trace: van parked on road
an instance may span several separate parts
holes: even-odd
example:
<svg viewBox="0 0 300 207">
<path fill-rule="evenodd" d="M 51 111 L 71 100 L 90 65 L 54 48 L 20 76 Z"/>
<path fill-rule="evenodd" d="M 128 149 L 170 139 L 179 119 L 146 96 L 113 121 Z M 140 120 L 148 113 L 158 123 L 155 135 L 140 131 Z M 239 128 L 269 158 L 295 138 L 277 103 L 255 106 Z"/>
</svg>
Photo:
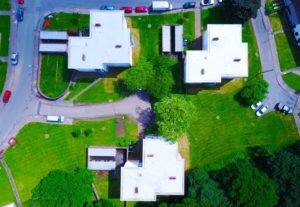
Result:
<svg viewBox="0 0 300 207">
<path fill-rule="evenodd" d="M 152 1 L 151 10 L 151 11 L 156 12 L 168 11 L 172 10 L 173 6 L 172 8 L 172 4 L 167 1 Z"/>
<path fill-rule="evenodd" d="M 47 116 L 47 122 L 53 122 L 62 123 L 64 120 L 64 116 Z"/>
</svg>

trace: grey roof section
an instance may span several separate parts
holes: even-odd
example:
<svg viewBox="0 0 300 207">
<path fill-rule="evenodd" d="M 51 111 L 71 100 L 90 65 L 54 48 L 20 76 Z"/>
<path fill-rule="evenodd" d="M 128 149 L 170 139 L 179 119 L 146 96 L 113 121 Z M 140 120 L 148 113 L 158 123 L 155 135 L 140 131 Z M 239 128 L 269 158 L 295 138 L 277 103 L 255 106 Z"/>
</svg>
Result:
<svg viewBox="0 0 300 207">
<path fill-rule="evenodd" d="M 116 161 L 112 161 L 98 160 L 94 160 L 92 161 L 88 161 L 88 169 L 93 170 L 114 170 L 116 167 Z"/>
<path fill-rule="evenodd" d="M 171 29 L 170 25 L 163 25 L 162 30 L 162 52 L 171 52 Z"/>
<path fill-rule="evenodd" d="M 175 26 L 175 52 L 182 52 L 183 50 L 183 25 L 179 25 Z"/>
<path fill-rule="evenodd" d="M 106 148 L 94 147 L 90 147 L 88 150 L 88 155 L 91 156 L 103 156 L 112 157 L 116 156 L 117 151 L 116 148 Z"/>
<path fill-rule="evenodd" d="M 66 31 L 40 31 L 40 39 L 43 40 L 66 40 L 68 39 L 68 35 Z"/>
<path fill-rule="evenodd" d="M 67 51 L 67 44 L 40 44 L 39 47 L 39 52 L 44 52 L 59 53 L 66 53 Z"/>
</svg>

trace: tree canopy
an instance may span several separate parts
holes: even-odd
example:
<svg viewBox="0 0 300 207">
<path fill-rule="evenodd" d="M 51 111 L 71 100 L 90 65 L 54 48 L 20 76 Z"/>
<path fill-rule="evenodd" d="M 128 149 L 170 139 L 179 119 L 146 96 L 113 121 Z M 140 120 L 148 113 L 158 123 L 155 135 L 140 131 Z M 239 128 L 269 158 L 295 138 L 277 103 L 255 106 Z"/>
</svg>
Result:
<svg viewBox="0 0 300 207">
<path fill-rule="evenodd" d="M 34 189 L 32 192 L 32 196 L 30 202 L 30 206 L 35 206 L 52 207 L 57 206 L 64 207 L 75 206 L 81 207 L 90 200 L 91 196 L 93 195 L 93 191 L 91 185 L 93 181 L 94 175 L 92 172 L 86 169 L 78 169 L 73 172 L 69 173 L 59 170 L 52 171 L 44 178 L 40 182 Z"/>
<path fill-rule="evenodd" d="M 223 3 L 223 7 L 225 16 L 230 22 L 235 23 L 239 23 L 243 24 L 249 20 L 251 18 L 255 18 L 257 15 L 258 9 L 259 9 L 261 5 L 261 1 L 259 0 L 224 0 Z"/>
<path fill-rule="evenodd" d="M 256 78 L 248 82 L 242 90 L 241 92 L 241 96 L 246 103 L 250 105 L 259 101 L 261 101 L 265 98 L 267 93 L 268 93 L 268 84 L 263 78 L 259 77 Z"/>
<path fill-rule="evenodd" d="M 191 103 L 180 97 L 171 96 L 173 97 L 167 97 L 163 98 L 160 102 L 156 102 L 154 106 L 154 110 L 156 115 L 156 123 L 158 127 L 158 133 L 163 136 L 170 141 L 174 141 L 185 133 L 187 129 L 190 125 L 190 122 L 195 118 L 196 112 L 195 106 Z"/>
<path fill-rule="evenodd" d="M 126 71 L 124 79 L 124 82 L 128 89 L 134 91 L 139 89 L 147 91 L 150 95 L 154 97 L 159 99 L 164 97 L 168 95 L 171 91 L 175 83 L 173 76 L 172 69 L 175 63 L 173 60 L 165 56 L 154 56 L 149 59 L 142 57 L 140 59 L 136 66 Z"/>
</svg>

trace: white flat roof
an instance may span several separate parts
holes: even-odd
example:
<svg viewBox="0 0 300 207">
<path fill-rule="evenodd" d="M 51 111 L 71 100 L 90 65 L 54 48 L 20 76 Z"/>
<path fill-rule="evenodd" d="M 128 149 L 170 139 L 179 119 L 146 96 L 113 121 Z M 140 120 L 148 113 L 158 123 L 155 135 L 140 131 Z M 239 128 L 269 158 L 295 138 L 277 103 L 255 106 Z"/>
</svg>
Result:
<svg viewBox="0 0 300 207">
<path fill-rule="evenodd" d="M 112 11 L 108 11 L 90 10 L 90 37 L 69 37 L 68 58 L 68 69 L 75 69 L 87 70 L 92 69 L 105 69 L 107 65 L 114 65 L 121 66 L 124 64 L 129 66 L 132 65 L 132 52 L 130 31 L 127 27 L 127 23 L 124 15 L 124 11 L 120 11 L 116 10 Z"/>
<path fill-rule="evenodd" d="M 116 161 L 101 161 L 96 160 L 92 161 L 88 161 L 88 169 L 93 170 L 114 170 L 116 167 Z"/>
<path fill-rule="evenodd" d="M 88 156 L 106 156 L 110 157 L 109 156 L 113 157 L 116 156 L 117 150 L 115 148 L 93 147 L 89 147 L 88 150 Z"/>
<path fill-rule="evenodd" d="M 187 51 L 185 62 L 185 83 L 216 83 L 221 82 L 221 78 L 248 77 L 248 44 L 242 42 L 242 25 L 226 24 L 223 25 L 219 24 L 214 24 L 212 25 L 207 25 L 207 30 L 203 36 L 203 46 L 204 50 Z"/>
<path fill-rule="evenodd" d="M 182 52 L 183 50 L 183 25 L 176 25 L 175 28 L 175 52 Z"/>
<path fill-rule="evenodd" d="M 68 39 L 68 35 L 66 31 L 46 31 L 42 30 L 41 32 L 40 30 L 40 39 L 45 40 L 66 40 Z"/>
<path fill-rule="evenodd" d="M 55 52 L 53 53 L 58 52 L 67 52 L 67 44 L 47 44 L 43 43 L 39 45 L 39 52 Z"/>
<path fill-rule="evenodd" d="M 124 167 L 121 168 L 121 201 L 156 201 L 156 195 L 184 195 L 184 159 L 182 159 L 178 151 L 178 144 L 167 142 L 163 137 L 147 136 L 143 141 L 143 160 L 142 167 L 138 167 L 136 162 L 127 161 Z"/>
<path fill-rule="evenodd" d="M 162 28 L 162 52 L 170 52 L 171 50 L 171 29 L 170 25 L 163 25 Z"/>
</svg>

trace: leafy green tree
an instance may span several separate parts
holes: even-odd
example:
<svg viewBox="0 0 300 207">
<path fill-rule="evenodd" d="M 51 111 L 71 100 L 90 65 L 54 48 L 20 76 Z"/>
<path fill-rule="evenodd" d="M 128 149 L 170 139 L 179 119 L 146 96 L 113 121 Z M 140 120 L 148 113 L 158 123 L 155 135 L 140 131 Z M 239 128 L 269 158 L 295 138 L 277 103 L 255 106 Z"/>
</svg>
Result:
<svg viewBox="0 0 300 207">
<path fill-rule="evenodd" d="M 223 9 L 225 16 L 230 22 L 235 23 L 239 23 L 243 24 L 249 20 L 251 18 L 255 18 L 257 15 L 258 9 L 259 9 L 261 5 L 261 1 L 259 0 L 224 0 L 223 3 Z"/>
<path fill-rule="evenodd" d="M 196 112 L 195 107 L 192 103 L 187 101 L 180 97 L 171 96 L 173 97 L 167 97 L 163 98 L 160 102 L 155 102 L 154 108 L 156 115 L 156 123 L 158 127 L 158 133 L 163 136 L 167 139 L 174 142 L 178 138 L 182 136 L 186 131 L 190 125 L 191 121 L 195 118 Z"/>
<path fill-rule="evenodd" d="M 96 207 L 115 207 L 115 205 L 110 202 L 110 200 L 105 199 L 101 199 L 100 202 L 99 200 L 95 206 Z"/>
<path fill-rule="evenodd" d="M 40 182 L 34 189 L 32 192 L 32 196 L 30 202 L 30 206 L 36 207 L 34 206 L 53 207 L 55 206 L 66 207 L 72 206 L 77 207 L 81 207 L 90 200 L 91 196 L 93 195 L 93 191 L 91 185 L 93 181 L 94 174 L 90 171 L 86 169 L 78 169 L 73 172 L 69 173 L 59 170 L 52 171 L 44 178 Z"/>
<path fill-rule="evenodd" d="M 124 81 L 125 84 L 129 90 L 134 91 L 139 89 L 146 90 L 154 75 L 153 66 L 146 58 L 142 57 L 141 57 L 138 62 L 137 65 L 127 70 L 125 74 Z"/>
<path fill-rule="evenodd" d="M 269 158 L 268 163 L 268 170 L 271 177 L 277 181 L 278 185 L 278 193 L 280 197 L 279 202 L 279 206 L 284 206 L 293 207 L 300 206 L 300 157 L 290 152 L 286 151 L 282 151 L 277 153 Z"/>
<path fill-rule="evenodd" d="M 223 190 L 219 188 L 217 183 L 208 176 L 207 172 L 199 168 L 192 170 L 188 178 L 189 182 L 189 186 L 188 191 L 189 198 L 195 199 L 200 206 L 203 207 L 231 207 L 232 205 L 226 196 Z"/>
<path fill-rule="evenodd" d="M 266 95 L 268 92 L 268 84 L 263 78 L 259 77 L 256 78 L 248 82 L 242 90 L 241 92 L 241 96 L 246 103 L 248 104 L 252 104 L 262 100 L 266 97 Z"/>
<path fill-rule="evenodd" d="M 278 201 L 278 198 L 276 192 L 277 188 L 277 184 L 272 180 L 265 174 L 253 166 L 250 162 L 246 160 L 247 161 L 240 161 L 231 165 L 222 173 L 218 175 L 220 177 L 223 188 L 225 189 L 228 196 L 234 204 L 235 206 L 252 207 L 262 206 L 267 207 L 272 207 L 276 205 Z"/>
</svg>

